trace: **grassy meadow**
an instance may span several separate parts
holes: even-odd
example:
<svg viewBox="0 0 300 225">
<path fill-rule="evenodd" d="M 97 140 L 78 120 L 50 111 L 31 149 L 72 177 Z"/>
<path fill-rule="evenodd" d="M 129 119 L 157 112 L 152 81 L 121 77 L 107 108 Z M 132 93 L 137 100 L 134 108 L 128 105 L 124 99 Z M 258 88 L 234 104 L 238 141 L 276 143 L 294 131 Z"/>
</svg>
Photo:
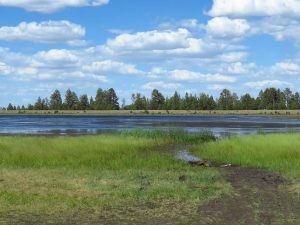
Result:
<svg viewBox="0 0 300 225">
<path fill-rule="evenodd" d="M 190 144 L 202 142 L 213 139 L 209 133 L 197 134 L 191 136 L 181 131 L 164 132 L 160 131 L 136 131 L 97 136 L 71 137 L 0 137 L 0 218 L 5 221 L 5 216 L 12 215 L 17 221 L 22 220 L 22 215 L 39 217 L 35 221 L 41 221 L 57 219 L 56 223 L 63 223 L 74 214 L 84 215 L 88 212 L 89 218 L 101 216 L 102 220 L 114 218 L 124 224 L 131 223 L 132 218 L 162 219 L 166 216 L 177 221 L 186 220 L 185 215 L 189 217 L 195 213 L 198 206 L 210 200 L 229 192 L 230 188 L 216 169 L 210 168 L 197 168 L 189 166 L 186 162 L 178 161 L 170 154 L 161 154 L 159 150 L 167 146 L 175 144 Z M 179 176 L 186 176 L 185 181 L 180 181 Z"/>
<path fill-rule="evenodd" d="M 218 168 L 192 167 L 186 162 L 175 159 L 174 152 L 167 150 L 183 145 L 193 145 L 190 151 L 202 158 L 249 167 L 254 167 L 278 172 L 293 180 L 297 181 L 290 188 L 291 192 L 300 194 L 299 180 L 300 176 L 300 134 L 264 134 L 236 137 L 216 141 L 213 135 L 208 132 L 189 134 L 181 130 L 160 131 L 134 130 L 120 133 L 91 136 L 69 137 L 0 136 L 0 224 L 48 224 L 81 224 L 120 224 L 139 224 L 147 221 L 151 224 L 162 224 L 166 221 L 176 224 L 184 224 L 193 219 L 197 221 L 197 212 L 198 208 L 211 200 L 234 193 L 230 183 L 226 182 L 224 177 Z"/>
<path fill-rule="evenodd" d="M 289 133 L 287 134 L 262 134 L 236 137 L 216 142 L 210 142 L 205 144 L 199 145 L 193 149 L 194 153 L 204 158 L 225 163 L 230 163 L 242 166 L 259 168 L 281 173 L 292 178 L 300 178 L 300 134 L 294 133 Z"/>
</svg>

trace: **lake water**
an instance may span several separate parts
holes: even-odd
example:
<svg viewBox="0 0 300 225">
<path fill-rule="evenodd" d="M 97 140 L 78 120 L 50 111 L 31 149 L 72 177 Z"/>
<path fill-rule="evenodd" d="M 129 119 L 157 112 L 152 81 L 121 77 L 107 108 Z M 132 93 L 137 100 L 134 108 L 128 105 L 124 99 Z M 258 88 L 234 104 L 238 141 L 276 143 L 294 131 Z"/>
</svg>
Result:
<svg viewBox="0 0 300 225">
<path fill-rule="evenodd" d="M 181 116 L 177 117 L 167 116 L 163 116 L 159 117 L 155 116 L 6 116 L 0 115 L 0 134 L 22 134 L 45 135 L 76 135 L 97 134 L 105 132 L 116 131 L 127 129 L 145 128 L 149 129 L 160 128 L 164 129 L 175 128 L 181 128 L 191 132 L 195 132 L 203 130 L 209 130 L 218 136 L 249 134 L 260 132 L 281 132 L 300 131 L 300 119 L 277 118 L 255 117 L 243 117 L 233 116 L 229 117 L 215 116 Z"/>
</svg>

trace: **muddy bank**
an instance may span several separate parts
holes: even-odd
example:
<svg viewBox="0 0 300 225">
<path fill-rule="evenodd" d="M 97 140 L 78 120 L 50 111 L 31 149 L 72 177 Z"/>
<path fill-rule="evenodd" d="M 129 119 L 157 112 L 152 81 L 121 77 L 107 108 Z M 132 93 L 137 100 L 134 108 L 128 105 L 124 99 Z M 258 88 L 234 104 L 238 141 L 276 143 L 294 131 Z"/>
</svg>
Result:
<svg viewBox="0 0 300 225">
<path fill-rule="evenodd" d="M 288 189 L 292 182 L 287 180 L 278 174 L 252 168 L 245 168 L 233 166 L 231 167 L 219 168 L 224 175 L 226 179 L 231 185 L 233 189 L 233 193 L 229 196 L 225 196 L 221 199 L 211 202 L 204 206 L 199 207 L 198 212 L 199 221 L 195 222 L 191 221 L 190 224 L 213 225 L 217 224 L 228 225 L 239 225 L 243 224 L 252 225 L 262 224 L 267 225 L 281 224 L 298 225 L 300 224 L 300 198 L 294 194 L 289 192 Z"/>
</svg>

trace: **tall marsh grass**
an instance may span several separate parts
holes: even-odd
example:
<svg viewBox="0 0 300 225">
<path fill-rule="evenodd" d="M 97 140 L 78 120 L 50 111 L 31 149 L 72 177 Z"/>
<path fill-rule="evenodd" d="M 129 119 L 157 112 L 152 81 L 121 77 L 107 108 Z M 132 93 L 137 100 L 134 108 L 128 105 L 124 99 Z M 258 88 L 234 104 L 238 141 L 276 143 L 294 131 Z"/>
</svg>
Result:
<svg viewBox="0 0 300 225">
<path fill-rule="evenodd" d="M 121 135 L 126 137 L 145 138 L 159 141 L 163 140 L 169 142 L 177 144 L 180 143 L 190 144 L 201 143 L 211 141 L 215 141 L 216 139 L 212 132 L 208 131 L 194 132 L 195 133 L 188 132 L 182 129 L 168 129 L 164 130 L 160 129 L 137 129 L 133 130 L 126 130 L 122 132 L 121 131 Z"/>
<path fill-rule="evenodd" d="M 131 131 L 125 131 L 120 134 L 115 134 L 95 136 L 75 137 L 0 137 L 0 167 L 33 168 L 51 167 L 53 168 L 62 167 L 83 168 L 106 169 L 148 168 L 161 168 L 167 165 L 176 165 L 181 163 L 174 163 L 175 159 L 161 155 L 156 151 L 142 151 L 146 149 L 152 149 L 162 147 L 170 144 L 187 143 L 196 143 L 213 140 L 214 136 L 210 133 L 206 132 L 191 134 L 181 130 L 135 130 Z"/>
</svg>

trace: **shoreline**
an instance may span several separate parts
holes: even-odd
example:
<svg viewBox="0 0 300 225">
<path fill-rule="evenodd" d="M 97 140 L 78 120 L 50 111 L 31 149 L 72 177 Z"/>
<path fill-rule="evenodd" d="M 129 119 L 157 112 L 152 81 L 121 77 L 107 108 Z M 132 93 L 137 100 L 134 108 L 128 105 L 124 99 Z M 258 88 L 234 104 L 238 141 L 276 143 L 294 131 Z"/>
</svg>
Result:
<svg viewBox="0 0 300 225">
<path fill-rule="evenodd" d="M 71 110 L 73 111 L 65 110 L 61 110 L 57 111 L 53 110 L 43 110 L 45 111 L 37 110 L 21 110 L 19 111 L 0 111 L 0 116 L 18 116 L 22 115 L 29 116 L 172 116 L 176 117 L 183 116 L 228 116 L 252 117 L 256 117 L 291 118 L 300 118 L 300 110 L 214 110 L 208 111 L 200 110 L 105 110 L 101 111 L 97 110 L 89 110 L 85 111 L 79 110 Z"/>
</svg>

